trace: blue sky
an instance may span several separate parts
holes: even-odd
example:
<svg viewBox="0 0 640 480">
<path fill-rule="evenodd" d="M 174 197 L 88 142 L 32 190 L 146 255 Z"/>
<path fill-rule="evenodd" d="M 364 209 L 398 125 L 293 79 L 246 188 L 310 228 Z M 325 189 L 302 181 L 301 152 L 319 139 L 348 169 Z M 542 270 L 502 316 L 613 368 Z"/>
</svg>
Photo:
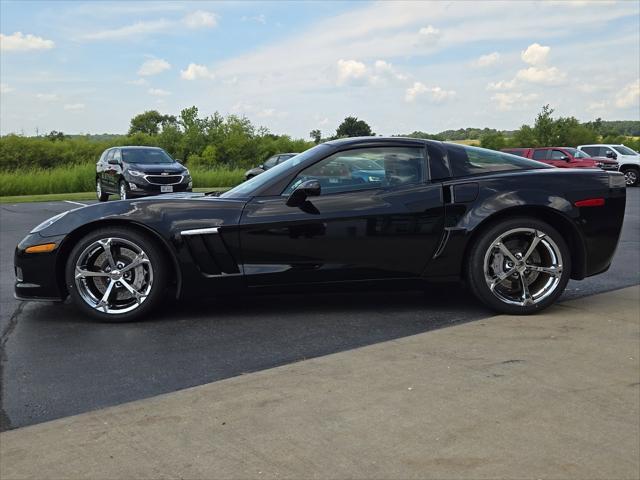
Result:
<svg viewBox="0 0 640 480">
<path fill-rule="evenodd" d="M 214 112 L 242 114 L 275 132 L 304 137 L 316 127 L 329 136 L 345 116 L 354 115 L 367 120 L 378 134 L 393 134 L 473 126 L 511 129 L 530 122 L 543 104 L 550 103 L 559 115 L 573 115 L 581 119 L 640 119 L 640 1 L 436 2 L 42 2 L 0 2 L 0 78 L 1 84 L 0 131 L 32 134 L 56 130 L 72 133 L 125 133 L 130 117 L 149 108 L 177 115 L 182 108 L 195 105 L 206 115 Z"/>
</svg>

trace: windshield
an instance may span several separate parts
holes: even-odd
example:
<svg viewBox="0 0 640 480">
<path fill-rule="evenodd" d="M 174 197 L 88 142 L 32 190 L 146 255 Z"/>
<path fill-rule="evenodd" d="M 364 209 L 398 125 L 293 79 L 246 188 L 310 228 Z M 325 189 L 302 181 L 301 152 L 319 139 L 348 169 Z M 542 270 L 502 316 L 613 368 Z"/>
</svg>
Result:
<svg viewBox="0 0 640 480">
<path fill-rule="evenodd" d="M 135 148 L 133 149 L 122 149 L 122 158 L 124 162 L 135 164 L 170 164 L 175 162 L 163 149 L 143 149 Z"/>
<path fill-rule="evenodd" d="M 315 154 L 320 150 L 329 149 L 329 145 L 318 145 L 295 156 L 288 160 L 277 165 L 261 174 L 254 177 L 242 183 L 230 190 L 220 195 L 220 197 L 229 198 L 239 198 L 252 196 L 254 192 L 273 179 L 282 175 L 286 175 L 289 171 L 295 171 L 300 163 Z"/>
<path fill-rule="evenodd" d="M 583 152 L 574 148 L 564 148 L 564 150 L 571 154 L 574 158 L 578 159 L 583 158 L 590 158 L 590 156 Z"/>
<path fill-rule="evenodd" d="M 638 155 L 638 153 L 631 149 L 623 145 L 617 145 L 613 147 L 617 152 L 623 155 Z"/>
</svg>

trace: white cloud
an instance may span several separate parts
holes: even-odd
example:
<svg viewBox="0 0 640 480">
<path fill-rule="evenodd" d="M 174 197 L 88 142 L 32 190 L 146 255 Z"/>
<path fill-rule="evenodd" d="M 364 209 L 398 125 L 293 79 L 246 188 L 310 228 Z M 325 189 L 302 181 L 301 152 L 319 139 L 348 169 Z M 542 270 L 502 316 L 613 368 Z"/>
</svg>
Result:
<svg viewBox="0 0 640 480">
<path fill-rule="evenodd" d="M 436 28 L 431 25 L 421 28 L 418 32 L 418 43 L 425 45 L 433 45 L 439 41 L 440 35 L 440 30 Z"/>
<path fill-rule="evenodd" d="M 241 17 L 241 20 L 247 22 L 253 22 L 258 23 L 264 25 L 267 23 L 265 14 L 258 14 L 260 15 L 250 16 L 245 16 Z"/>
<path fill-rule="evenodd" d="M 211 12 L 200 10 L 188 13 L 183 19 L 183 23 L 190 29 L 207 28 L 212 28 L 217 26 L 217 15 Z"/>
<path fill-rule="evenodd" d="M 76 103 L 74 104 L 66 104 L 63 106 L 64 110 L 69 111 L 81 111 L 85 109 L 85 104 L 81 103 Z"/>
<path fill-rule="evenodd" d="M 487 90 L 506 90 L 511 89 L 515 87 L 516 83 L 515 79 L 509 81 L 505 81 L 491 82 L 487 85 Z"/>
<path fill-rule="evenodd" d="M 603 112 L 607 108 L 608 104 L 605 100 L 600 102 L 591 102 L 587 105 L 586 110 L 590 112 Z"/>
<path fill-rule="evenodd" d="M 146 60 L 140 67 L 137 73 L 141 76 L 150 76 L 158 74 L 171 68 L 171 66 L 166 60 L 157 58 L 151 58 L 153 59 Z"/>
<path fill-rule="evenodd" d="M 452 90 L 445 90 L 438 86 L 433 87 L 429 87 L 420 82 L 414 82 L 413 86 L 406 89 L 405 96 L 405 101 L 411 102 L 415 101 L 418 97 L 425 95 L 432 101 L 436 103 L 440 103 L 446 100 L 452 99 L 456 96 L 456 92 Z"/>
<path fill-rule="evenodd" d="M 181 70 L 180 74 L 182 79 L 189 80 L 195 80 L 201 78 L 215 79 L 215 74 L 209 70 L 206 66 L 192 63 L 190 63 L 186 70 Z"/>
<path fill-rule="evenodd" d="M 129 37 L 155 33 L 165 30 L 172 24 L 164 19 L 153 21 L 143 21 L 117 28 L 104 30 L 92 33 L 86 34 L 81 38 L 88 40 L 115 40 L 129 38 Z"/>
<path fill-rule="evenodd" d="M 520 80 L 526 82 L 547 85 L 557 85 L 563 83 L 566 79 L 567 75 L 556 67 L 550 67 L 544 66 L 536 67 L 532 66 L 518 71 L 516 75 L 516 80 Z"/>
<path fill-rule="evenodd" d="M 49 102 L 57 101 L 59 98 L 57 94 L 49 93 L 38 93 L 35 97 L 42 101 Z"/>
<path fill-rule="evenodd" d="M 14 91 L 15 90 L 6 83 L 0 83 L 0 93 L 5 94 L 9 93 Z"/>
<path fill-rule="evenodd" d="M 497 109 L 501 111 L 507 111 L 512 110 L 515 106 L 524 107 L 528 106 L 529 102 L 537 98 L 538 94 L 526 94 L 518 92 L 511 92 L 507 93 L 497 93 L 490 98 L 497 103 Z"/>
<path fill-rule="evenodd" d="M 365 79 L 367 72 L 367 68 L 364 63 L 353 60 L 346 60 L 340 59 L 337 63 L 338 72 L 337 83 L 339 85 L 356 82 Z"/>
<path fill-rule="evenodd" d="M 500 54 L 497 52 L 492 52 L 492 53 L 480 56 L 474 63 L 474 66 L 482 68 L 491 66 L 499 62 L 500 58 Z"/>
<path fill-rule="evenodd" d="M 140 86 L 144 86 L 148 85 L 148 83 L 146 79 L 142 78 L 138 78 L 138 79 L 128 81 L 125 83 L 132 85 Z"/>
<path fill-rule="evenodd" d="M 44 50 L 54 48 L 54 42 L 31 34 L 24 34 L 20 32 L 16 32 L 11 35 L 5 35 L 0 33 L 0 51 L 17 51 Z"/>
<path fill-rule="evenodd" d="M 550 50 L 550 46 L 542 46 L 537 43 L 533 43 L 525 50 L 521 52 L 521 57 L 523 61 L 531 65 L 540 65 L 545 63 Z"/>
<path fill-rule="evenodd" d="M 628 108 L 633 106 L 638 105 L 639 100 L 640 96 L 640 80 L 636 80 L 636 81 L 628 84 L 620 90 L 616 96 L 615 101 L 615 105 L 619 108 Z"/>
<path fill-rule="evenodd" d="M 371 83 L 375 85 L 383 83 L 388 79 L 392 80 L 403 81 L 407 80 L 408 76 L 400 72 L 391 64 L 383 60 L 378 60 L 374 63 L 373 70 L 373 74 L 370 75 L 369 79 Z"/>
<path fill-rule="evenodd" d="M 155 96 L 162 97 L 171 95 L 171 92 L 158 88 L 151 88 L 147 90 L 149 94 Z"/>
</svg>

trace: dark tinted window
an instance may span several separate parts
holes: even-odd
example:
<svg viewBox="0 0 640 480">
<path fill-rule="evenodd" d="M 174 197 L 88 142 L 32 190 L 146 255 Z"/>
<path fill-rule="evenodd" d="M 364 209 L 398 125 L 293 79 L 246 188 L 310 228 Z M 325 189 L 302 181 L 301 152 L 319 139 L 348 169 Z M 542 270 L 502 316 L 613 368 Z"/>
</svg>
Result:
<svg viewBox="0 0 640 480">
<path fill-rule="evenodd" d="M 448 178 L 451 176 L 446 161 L 444 149 L 440 148 L 436 145 L 429 143 L 427 145 L 427 149 L 429 160 L 430 176 L 431 180 L 436 180 Z"/>
<path fill-rule="evenodd" d="M 282 194 L 287 196 L 300 184 L 309 180 L 316 180 L 321 184 L 322 195 L 375 188 L 395 187 L 401 185 L 419 183 L 423 181 L 423 169 L 424 161 L 422 148 L 406 147 L 382 147 L 378 148 L 366 148 L 349 150 L 336 153 L 316 163 L 299 173 Z M 367 169 L 362 169 L 363 163 L 367 164 Z"/>
<path fill-rule="evenodd" d="M 533 153 L 533 159 L 538 160 L 544 160 L 546 159 L 548 154 L 548 150 L 544 149 L 535 149 Z"/>
<path fill-rule="evenodd" d="M 581 150 L 587 154 L 593 157 L 594 156 L 599 156 L 599 147 L 583 147 Z"/>
<path fill-rule="evenodd" d="M 122 149 L 122 158 L 126 163 L 139 164 L 167 164 L 174 163 L 174 161 L 164 150 L 160 149 L 132 148 Z"/>
<path fill-rule="evenodd" d="M 266 160 L 263 165 L 264 165 L 265 168 L 270 168 L 276 165 L 277 163 L 278 157 L 279 156 L 275 155 Z"/>
<path fill-rule="evenodd" d="M 447 145 L 449 163 L 453 171 L 454 176 L 464 176 L 480 174 L 495 171 L 525 170 L 529 169 L 548 168 L 553 168 L 537 162 L 517 156 L 501 152 L 469 146 L 459 146 Z"/>
</svg>

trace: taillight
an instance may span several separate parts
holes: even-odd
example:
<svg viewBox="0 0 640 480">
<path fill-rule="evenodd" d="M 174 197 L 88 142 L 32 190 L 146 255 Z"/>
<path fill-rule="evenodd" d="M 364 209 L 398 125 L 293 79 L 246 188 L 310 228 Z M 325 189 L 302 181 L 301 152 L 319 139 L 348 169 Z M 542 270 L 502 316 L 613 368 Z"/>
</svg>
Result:
<svg viewBox="0 0 640 480">
<path fill-rule="evenodd" d="M 604 198 L 592 198 L 590 199 L 586 199 L 578 201 L 577 201 L 573 204 L 577 207 L 597 207 L 602 206 L 606 203 Z"/>
</svg>

